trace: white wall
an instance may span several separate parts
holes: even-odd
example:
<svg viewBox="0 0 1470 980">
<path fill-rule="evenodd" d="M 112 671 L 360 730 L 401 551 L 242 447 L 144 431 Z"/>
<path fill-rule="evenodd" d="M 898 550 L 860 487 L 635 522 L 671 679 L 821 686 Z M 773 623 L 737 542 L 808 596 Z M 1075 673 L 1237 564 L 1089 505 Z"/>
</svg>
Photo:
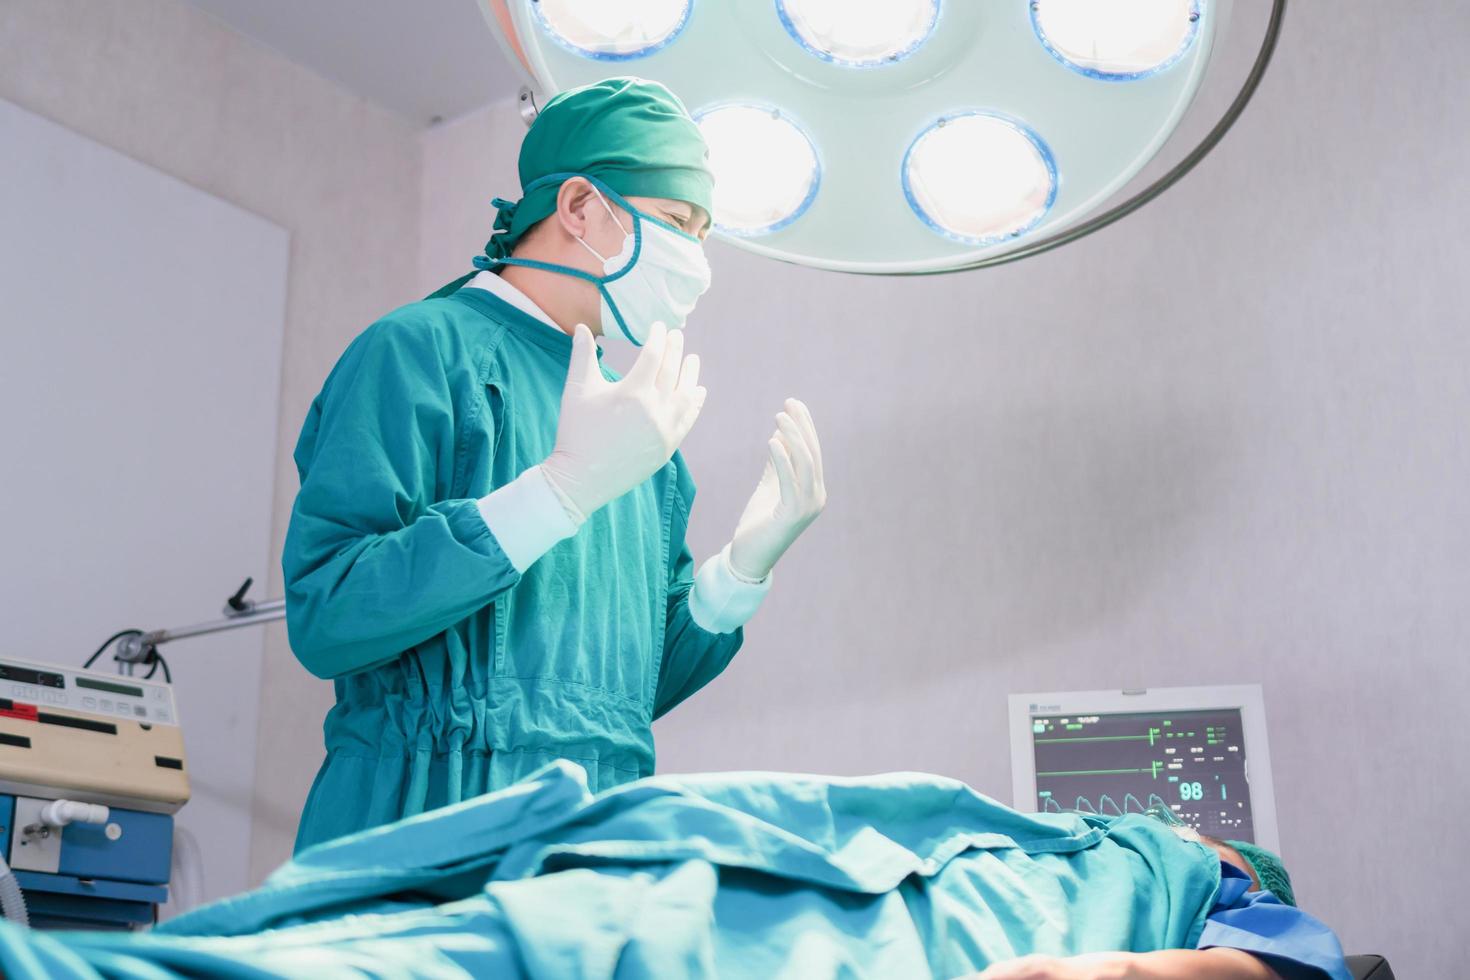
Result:
<svg viewBox="0 0 1470 980">
<path fill-rule="evenodd" d="M 0 294 L 5 297 L 0 383 L 0 455 L 7 462 L 0 500 L 12 520 L 0 556 L 0 577 L 7 607 L 5 655 L 75 665 L 118 628 L 176 626 L 218 617 L 222 596 L 247 575 L 264 580 L 269 566 L 272 468 L 277 422 L 289 236 L 277 226 L 0 99 L 0 144 L 8 148 L 0 198 L 6 233 L 0 236 Z M 162 651 L 172 662 L 187 756 L 192 798 L 175 820 L 188 870 L 175 876 L 171 908 L 232 895 L 250 885 L 248 856 L 259 700 L 237 695 L 260 688 L 264 635 L 256 630 L 222 633 Z M 89 261 L 79 230 L 89 242 L 108 243 L 106 261 Z"/>
<path fill-rule="evenodd" d="M 257 595 L 280 595 L 279 553 L 298 480 L 289 457 L 310 401 L 349 339 L 384 311 L 415 298 L 420 151 L 414 126 L 242 37 L 180 0 L 130 0 L 126 4 L 78 0 L 8 0 L 0 5 L 0 96 L 264 218 L 289 231 L 291 244 L 278 436 L 271 457 L 241 463 L 271 474 L 274 524 L 270 538 L 269 581 L 257 584 Z M 252 876 L 256 881 L 288 855 L 302 801 L 322 753 L 319 723 L 331 698 L 330 686 L 312 678 L 293 660 L 280 625 L 267 627 L 263 685 L 242 694 L 261 701 L 252 841 L 238 843 L 250 848 Z M 107 261 L 112 242 L 96 240 L 85 226 L 74 229 L 76 269 Z M 198 667 L 181 645 L 174 661 L 180 670 L 219 670 L 229 684 L 227 665 L 209 661 L 203 647 L 196 648 Z M 198 572 L 225 591 L 242 571 L 235 562 Z M 54 658 L 77 662 L 87 651 L 57 651 Z M 204 239 L 191 244 L 204 253 L 214 244 Z M 100 559 L 79 549 L 76 561 Z M 171 314 L 166 302 L 159 300 L 159 316 Z"/>
<path fill-rule="evenodd" d="M 909 768 L 950 774 L 1009 798 L 1005 694 L 1013 691 L 1262 681 L 1266 689 L 1283 843 L 1305 902 L 1338 928 L 1351 948 L 1388 952 L 1403 977 L 1457 975 L 1458 876 L 1444 864 L 1465 862 L 1462 816 L 1470 797 L 1470 738 L 1458 721 L 1470 696 L 1470 331 L 1466 327 L 1467 128 L 1462 44 L 1470 19 L 1462 5 L 1297 2 L 1265 90 L 1217 155 L 1158 203 L 1092 240 L 1009 268 L 933 279 L 856 279 L 771 264 L 719 244 L 711 247 L 716 285 L 695 316 L 689 342 L 702 356 L 711 399 L 685 450 L 701 488 L 691 535 L 700 556 L 724 542 L 757 475 L 770 418 L 788 393 L 808 399 L 824 437 L 831 507 L 779 569 L 777 586 L 727 675 L 657 726 L 662 770 L 758 768 L 853 773 Z M 523 130 L 508 104 L 426 135 L 426 178 L 421 290 L 461 272 L 490 229 L 489 197 L 514 191 L 513 149 Z"/>
<path fill-rule="evenodd" d="M 496 197 L 518 199 L 517 150 L 526 129 L 513 101 L 505 101 L 427 130 L 421 136 L 423 155 L 419 220 L 418 291 L 425 295 L 473 269 L 470 260 L 482 251 L 493 229 L 496 211 L 491 202 Z"/>
</svg>

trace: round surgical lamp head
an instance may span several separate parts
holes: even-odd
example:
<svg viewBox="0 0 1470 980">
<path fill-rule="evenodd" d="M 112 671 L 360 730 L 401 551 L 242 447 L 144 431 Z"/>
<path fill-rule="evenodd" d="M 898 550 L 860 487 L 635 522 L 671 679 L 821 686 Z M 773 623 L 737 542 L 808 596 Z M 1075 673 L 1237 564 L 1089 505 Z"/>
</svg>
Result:
<svg viewBox="0 0 1470 980">
<path fill-rule="evenodd" d="M 904 156 L 902 175 L 904 193 L 914 213 L 933 230 L 958 243 L 979 247 L 1002 244 L 1027 234 L 1044 220 L 1057 198 L 1057 171 L 1051 151 L 1035 132 L 1021 122 L 993 112 L 971 111 L 943 116 L 915 139 Z"/>
<path fill-rule="evenodd" d="M 758 254 L 815 267 L 859 273 L 923 274 L 994 265 L 1048 250 L 1109 224 L 1161 193 L 1208 153 L 1244 109 L 1270 60 L 1287 0 L 1274 0 L 1256 64 L 1225 115 L 1181 161 L 1142 191 L 1120 201 L 1120 193 L 1158 153 L 1182 122 L 1211 67 L 1216 40 L 1235 0 L 479 0 L 507 52 L 543 96 L 621 73 L 662 81 L 685 102 L 706 135 L 715 178 L 715 234 Z"/>
<path fill-rule="evenodd" d="M 649 56 L 675 40 L 688 22 L 693 0 L 642 0 L 636 3 L 613 0 L 605 3 L 582 0 L 537 0 L 529 6 L 546 37 L 574 54 L 593 61 L 610 62 L 631 61 Z"/>
<path fill-rule="evenodd" d="M 821 185 L 821 168 L 814 145 L 803 126 L 776 107 L 735 102 L 702 110 L 694 116 L 708 144 L 710 167 L 719 176 L 715 220 L 715 231 L 743 238 L 762 237 L 781 230 L 801 218 L 813 202 Z"/>
<path fill-rule="evenodd" d="M 884 67 L 910 56 L 932 35 L 938 22 L 941 0 L 775 0 L 776 11 L 791 37 L 816 58 L 849 68 L 869 68 Z"/>
</svg>

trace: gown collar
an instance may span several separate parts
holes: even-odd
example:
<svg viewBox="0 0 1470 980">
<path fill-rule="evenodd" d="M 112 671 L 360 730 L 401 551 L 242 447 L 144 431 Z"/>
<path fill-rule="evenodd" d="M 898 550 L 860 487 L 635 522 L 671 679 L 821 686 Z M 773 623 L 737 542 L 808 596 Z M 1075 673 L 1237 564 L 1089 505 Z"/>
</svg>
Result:
<svg viewBox="0 0 1470 980">
<path fill-rule="evenodd" d="M 527 295 L 495 272 L 482 270 L 462 288 L 482 289 L 493 294 L 504 301 L 535 318 L 557 332 L 563 332 L 547 314 Z"/>
<path fill-rule="evenodd" d="M 449 295 L 449 299 L 464 303 L 482 314 L 505 324 L 520 338 L 556 354 L 569 358 L 572 348 L 572 338 L 558 327 L 523 293 L 493 273 L 483 270 L 474 280 Z M 600 344 L 597 356 L 603 356 Z"/>
</svg>

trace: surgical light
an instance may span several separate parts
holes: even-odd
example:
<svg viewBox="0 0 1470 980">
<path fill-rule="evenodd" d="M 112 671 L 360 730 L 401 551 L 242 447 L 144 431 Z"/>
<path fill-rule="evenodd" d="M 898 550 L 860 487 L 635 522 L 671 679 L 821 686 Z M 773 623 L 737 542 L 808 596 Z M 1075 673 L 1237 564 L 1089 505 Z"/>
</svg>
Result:
<svg viewBox="0 0 1470 980">
<path fill-rule="evenodd" d="M 1288 0 L 1258 6 L 1234 0 L 478 0 L 506 53 L 524 71 L 523 115 L 562 90 L 625 72 L 665 83 L 684 101 L 706 134 L 715 178 L 715 234 L 756 254 L 809 266 L 857 273 L 926 274 L 992 266 L 1048 251 L 1106 227 L 1157 197 L 1195 167 L 1227 133 L 1255 93 L 1275 50 Z M 1216 75 L 1229 20 L 1245 16 L 1264 24 L 1254 61 L 1221 116 L 1193 143 L 1170 149 L 1172 165 L 1156 160 L 1188 117 L 1207 78 Z M 1157 176 L 1146 182 L 1139 177 L 1152 162 Z"/>
<path fill-rule="evenodd" d="M 1165 69 L 1182 57 L 1195 38 L 1200 17 L 1199 0 L 1031 0 L 1032 21 L 1040 41 L 1058 60 L 1082 73 L 1109 80 L 1135 80 Z"/>
<path fill-rule="evenodd" d="M 801 217 L 814 199 L 820 184 L 820 166 L 811 141 L 797 124 L 775 108 L 747 105 L 732 105 L 713 108 L 696 116 L 709 147 L 710 165 L 719 182 L 714 218 L 717 230 L 736 236 L 762 235 L 776 231 Z"/>
<path fill-rule="evenodd" d="M 646 57 L 674 39 L 689 17 L 692 0 L 534 0 L 532 7 L 549 38 L 573 52 L 596 60 L 621 61 Z"/>
<path fill-rule="evenodd" d="M 1049 150 L 1033 132 L 1017 122 L 990 113 L 974 112 L 940 119 L 917 138 L 904 158 L 903 186 L 912 209 L 931 227 L 956 241 L 979 246 L 995 244 L 1022 235 L 1040 222 L 1055 200 L 1057 188 L 1055 169 Z"/>
<path fill-rule="evenodd" d="M 776 0 L 777 12 L 787 30 L 799 44 L 821 59 L 852 67 L 874 67 L 902 59 L 912 53 L 930 36 L 937 22 L 940 8 L 939 0 Z"/>
</svg>

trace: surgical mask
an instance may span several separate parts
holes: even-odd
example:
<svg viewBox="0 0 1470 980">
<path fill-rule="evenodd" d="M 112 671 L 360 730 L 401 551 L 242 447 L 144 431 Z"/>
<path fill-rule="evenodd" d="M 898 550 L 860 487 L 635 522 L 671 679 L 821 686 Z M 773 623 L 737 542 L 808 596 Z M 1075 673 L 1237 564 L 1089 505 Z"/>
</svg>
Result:
<svg viewBox="0 0 1470 980">
<path fill-rule="evenodd" d="M 700 241 L 664 222 L 640 212 L 620 200 L 632 218 L 633 230 L 625 229 L 601 190 L 592 188 L 625 237 L 618 254 L 605 257 L 579 237 L 578 242 L 602 263 L 604 276 L 592 278 L 600 290 L 603 335 L 611 335 L 615 326 L 632 344 L 642 347 L 654 322 L 662 322 L 670 329 L 681 329 L 700 296 L 710 287 L 711 271 Z"/>
</svg>

